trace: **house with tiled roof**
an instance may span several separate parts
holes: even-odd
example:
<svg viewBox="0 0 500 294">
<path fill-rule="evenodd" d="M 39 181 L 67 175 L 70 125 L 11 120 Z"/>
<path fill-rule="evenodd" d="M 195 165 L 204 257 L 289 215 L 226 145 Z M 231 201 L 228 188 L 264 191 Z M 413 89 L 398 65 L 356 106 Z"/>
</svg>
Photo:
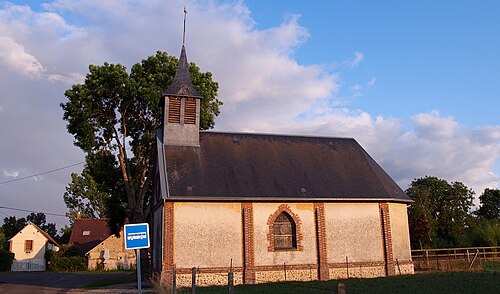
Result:
<svg viewBox="0 0 500 294">
<path fill-rule="evenodd" d="M 354 277 L 377 277 L 413 273 L 407 214 L 407 205 L 412 201 L 373 158 L 352 138 L 301 136 L 266 134 L 199 131 L 201 96 L 191 82 L 185 48 L 183 44 L 176 74 L 170 87 L 166 89 L 162 100 L 163 114 L 161 128 L 157 131 L 152 206 L 152 269 L 160 273 L 165 282 L 174 283 L 174 271 L 176 285 L 189 286 L 191 282 L 191 268 L 197 268 L 197 283 L 202 285 L 227 284 L 227 272 L 233 271 L 236 285 L 288 280 L 323 280 Z"/>
<path fill-rule="evenodd" d="M 74 224 L 72 232 L 68 244 L 77 247 L 81 254 L 87 257 L 89 270 L 101 269 L 103 270 L 126 269 L 134 268 L 136 263 L 134 250 L 125 250 L 122 234 L 118 237 L 111 233 L 108 224 L 108 218 L 76 218 Z"/>
<path fill-rule="evenodd" d="M 25 227 L 9 240 L 9 251 L 14 253 L 14 259 L 11 267 L 12 271 L 42 271 L 46 270 L 46 265 L 45 254 L 47 250 L 57 251 L 60 249 L 60 245 L 47 233 L 36 225 L 30 222 Z"/>
</svg>

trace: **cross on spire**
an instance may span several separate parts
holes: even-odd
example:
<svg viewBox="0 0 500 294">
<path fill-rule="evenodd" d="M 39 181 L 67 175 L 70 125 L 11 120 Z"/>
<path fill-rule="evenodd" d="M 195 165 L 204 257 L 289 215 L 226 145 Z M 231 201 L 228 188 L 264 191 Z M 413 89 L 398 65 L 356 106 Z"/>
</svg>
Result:
<svg viewBox="0 0 500 294">
<path fill-rule="evenodd" d="M 187 7 L 185 4 L 184 9 L 184 22 L 183 35 L 183 39 L 182 44 L 184 47 L 185 43 L 186 27 L 186 23 L 187 11 Z"/>
</svg>

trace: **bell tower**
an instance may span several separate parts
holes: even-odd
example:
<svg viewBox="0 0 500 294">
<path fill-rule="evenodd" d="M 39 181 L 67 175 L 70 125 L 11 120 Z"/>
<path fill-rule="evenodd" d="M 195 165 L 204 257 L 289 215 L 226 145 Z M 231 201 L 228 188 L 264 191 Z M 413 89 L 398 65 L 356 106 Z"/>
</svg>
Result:
<svg viewBox="0 0 500 294">
<path fill-rule="evenodd" d="M 189 67 L 184 44 L 185 38 L 186 9 L 185 8 L 183 42 L 178 65 L 175 76 L 171 84 L 164 93 L 163 106 L 164 111 L 163 118 L 163 144 L 174 146 L 199 146 L 200 109 L 202 96 L 195 88 L 192 83 L 189 73 Z"/>
</svg>

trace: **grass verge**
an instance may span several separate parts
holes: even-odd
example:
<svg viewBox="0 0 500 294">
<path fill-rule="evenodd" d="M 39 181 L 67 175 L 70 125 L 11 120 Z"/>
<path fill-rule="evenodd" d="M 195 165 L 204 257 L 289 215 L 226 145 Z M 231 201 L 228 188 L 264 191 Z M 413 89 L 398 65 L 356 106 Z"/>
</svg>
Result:
<svg viewBox="0 0 500 294">
<path fill-rule="evenodd" d="M 235 287 L 235 293 L 263 293 L 336 293 L 334 290 L 339 282 L 343 282 L 346 286 L 346 292 L 350 294 L 355 293 L 421 293 L 425 294 L 432 293 L 500 293 L 500 273 L 496 272 L 464 272 L 442 273 L 440 272 L 380 278 L 363 279 L 336 280 L 321 282 L 317 281 L 307 282 L 292 282 L 274 283 L 251 285 L 240 285 Z M 206 287 L 197 289 L 196 293 L 227 293 L 227 287 Z"/>
</svg>

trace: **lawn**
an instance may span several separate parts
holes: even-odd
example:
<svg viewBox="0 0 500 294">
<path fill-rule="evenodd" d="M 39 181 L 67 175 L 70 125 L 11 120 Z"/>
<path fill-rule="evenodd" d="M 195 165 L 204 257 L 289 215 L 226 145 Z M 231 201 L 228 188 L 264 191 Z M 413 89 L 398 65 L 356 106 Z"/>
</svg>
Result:
<svg viewBox="0 0 500 294">
<path fill-rule="evenodd" d="M 323 282 L 301 282 L 273 283 L 253 285 L 240 285 L 235 287 L 235 293 L 337 293 L 333 291 L 339 282 L 345 283 L 346 289 L 346 293 L 442 293 L 500 293 L 500 272 L 492 271 L 487 272 L 467 272 L 429 273 L 391 277 L 367 279 L 334 280 Z M 227 293 L 227 287 L 208 287 L 206 288 L 198 288 L 196 292 L 201 294 L 208 293 Z M 178 293 L 188 293 L 188 291 L 178 291 Z"/>
</svg>

